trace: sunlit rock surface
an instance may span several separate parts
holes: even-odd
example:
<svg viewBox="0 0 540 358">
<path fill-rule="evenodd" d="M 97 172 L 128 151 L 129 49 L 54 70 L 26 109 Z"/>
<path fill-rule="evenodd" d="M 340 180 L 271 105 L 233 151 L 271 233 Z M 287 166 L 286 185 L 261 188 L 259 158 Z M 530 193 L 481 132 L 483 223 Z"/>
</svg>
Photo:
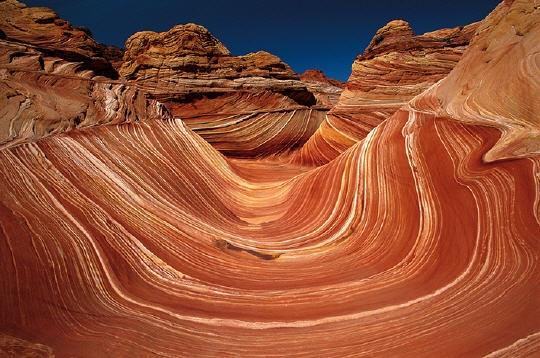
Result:
<svg viewBox="0 0 540 358">
<path fill-rule="evenodd" d="M 358 56 L 352 66 L 352 72 L 337 105 L 330 111 L 326 120 L 301 153 L 295 158 L 295 162 L 320 165 L 326 163 L 363 138 L 375 127 L 389 117 L 410 100 L 446 76 L 459 61 L 478 25 L 474 24 L 450 29 L 443 29 L 416 36 L 408 23 L 402 20 L 394 20 L 378 30 L 364 53 Z"/>
<path fill-rule="evenodd" d="M 202 125 L 193 119 L 172 118 L 163 107 L 162 114 L 140 120 L 76 129 L 0 149 L 0 354 L 7 356 L 107 357 L 112 356 L 252 356 L 342 357 L 359 356 L 453 357 L 534 357 L 540 350 L 540 157 L 537 151 L 539 72 L 540 1 L 517 0 L 501 3 L 480 26 L 462 60 L 444 80 L 419 95 L 330 162 L 318 167 L 298 166 L 279 158 L 243 159 L 227 157 L 189 127 Z M 206 102 L 201 98 L 193 103 L 193 111 L 220 112 L 219 102 Z M 242 90 L 217 100 L 243 102 L 242 107 L 256 106 Z M 272 93 L 267 101 L 270 108 L 293 106 L 288 98 L 276 103 Z M 31 98 L 41 90 L 29 83 L 26 91 Z M 67 97 L 65 93 L 55 98 L 61 111 Z M 143 108 L 161 107 L 153 98 Z M 241 139 L 224 132 L 232 143 Z M 123 117 L 121 110 L 111 109 L 116 116 Z M 2 121 L 14 116 L 2 113 Z M 505 88 L 492 84 L 499 79 Z"/>
<path fill-rule="evenodd" d="M 124 60 L 119 72 L 125 78 L 166 105 L 175 117 L 182 118 L 187 125 L 224 154 L 244 158 L 275 156 L 293 151 L 301 147 L 320 125 L 326 113 L 336 102 L 341 89 L 329 80 L 324 82 L 300 79 L 291 69 L 276 56 L 263 51 L 240 56 L 232 56 L 228 49 L 205 28 L 196 24 L 177 25 L 165 33 L 141 32 L 132 35 L 126 42 Z"/>
<path fill-rule="evenodd" d="M 319 102 L 331 108 L 336 105 L 342 92 L 342 90 L 345 85 L 343 82 L 329 78 L 321 71 L 311 69 L 313 70 L 308 70 L 300 74 L 300 79 L 306 84 L 308 89 L 315 94 Z"/>
</svg>

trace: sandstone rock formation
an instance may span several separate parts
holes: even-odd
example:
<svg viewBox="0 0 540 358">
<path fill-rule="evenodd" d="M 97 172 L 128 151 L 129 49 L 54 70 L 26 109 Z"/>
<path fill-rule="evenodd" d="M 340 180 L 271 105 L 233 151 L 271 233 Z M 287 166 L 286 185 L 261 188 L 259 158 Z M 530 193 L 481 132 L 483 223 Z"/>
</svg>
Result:
<svg viewBox="0 0 540 358">
<path fill-rule="evenodd" d="M 300 105 L 289 97 L 268 91 L 250 92 L 239 91 L 235 93 L 223 94 L 213 97 L 204 97 L 183 103 L 175 102 L 164 102 L 174 116 L 180 118 L 190 128 L 221 152 L 230 157 L 244 158 L 265 157 L 282 155 L 293 152 L 301 147 L 317 129 L 324 120 L 327 108 L 320 106 L 314 106 L 308 107 Z"/>
<path fill-rule="evenodd" d="M 364 53 L 358 56 L 352 66 L 352 73 L 338 102 L 316 134 L 308 143 L 305 150 L 296 157 L 295 161 L 302 163 L 324 164 L 363 138 L 375 127 L 416 96 L 447 75 L 457 63 L 468 44 L 478 25 L 474 24 L 462 27 L 439 30 L 416 36 L 408 23 L 402 20 L 394 20 L 378 30 Z"/>
<path fill-rule="evenodd" d="M 126 51 L 124 55 L 124 62 L 120 71 L 123 76 L 129 79 L 146 80 L 160 76 L 171 79 L 172 76 L 182 78 L 215 79 L 231 79 L 243 77 L 267 77 L 283 79 L 296 79 L 294 72 L 277 57 L 269 53 L 262 51 L 242 56 L 231 56 L 230 52 L 220 41 L 213 37 L 207 29 L 202 26 L 194 24 L 177 25 L 167 32 L 157 33 L 149 31 L 139 32 L 131 36 L 126 42 Z"/>
<path fill-rule="evenodd" d="M 38 51 L 42 52 L 46 56 L 61 58 L 70 62 L 80 62 L 80 65 L 101 75 L 113 78 L 117 76 L 116 72 L 109 62 L 104 58 L 104 53 L 108 52 L 103 46 L 94 41 L 87 29 L 75 27 L 68 22 L 60 18 L 49 8 L 27 7 L 16 0 L 2 0 L 0 4 L 0 29 L 5 35 L 5 40 L 12 42 L 19 42 L 26 45 L 30 45 Z"/>
<path fill-rule="evenodd" d="M 119 71 L 122 76 L 167 106 L 175 117 L 182 118 L 189 127 L 225 154 L 238 157 L 258 157 L 273 156 L 300 148 L 319 126 L 341 90 L 330 83 L 317 83 L 301 81 L 291 68 L 274 55 L 261 51 L 242 56 L 233 56 L 226 47 L 205 28 L 196 24 L 177 25 L 164 33 L 142 32 L 134 34 L 127 40 L 123 63 Z"/>
<path fill-rule="evenodd" d="M 138 120 L 159 115 L 163 109 L 144 114 L 145 108 L 156 108 L 158 102 L 164 104 L 178 117 L 186 117 L 186 123 L 216 147 L 229 155 L 248 157 L 272 156 L 300 148 L 319 126 L 329 108 L 334 105 L 340 89 L 329 83 L 303 81 L 279 58 L 263 51 L 243 56 L 232 56 L 223 44 L 216 39 L 203 27 L 195 24 L 179 25 L 164 33 L 144 32 L 135 34 L 126 41 L 126 51 L 96 43 L 87 29 L 78 28 L 59 18 L 52 10 L 44 8 L 29 8 L 14 0 L 0 2 L 4 15 L 0 20 L 0 27 L 6 35 L 2 43 L 0 56 L 5 82 L 0 86 L 7 99 L 1 123 L 0 145 L 11 145 L 76 128 L 99 124 Z M 40 89 L 39 95 L 29 98 L 30 88 Z M 117 77 L 116 68 L 122 77 L 117 81 L 111 80 Z M 143 107 L 130 108 L 135 103 Z M 217 106 L 223 107 L 217 112 L 213 109 Z M 94 113 L 108 113 L 103 116 Z M 144 98 L 136 101 L 132 98 Z"/>
<path fill-rule="evenodd" d="M 224 118 L 223 109 L 238 101 L 250 112 L 261 106 L 254 98 L 266 97 L 263 108 L 300 106 L 285 95 L 278 102 L 274 92 L 231 92 L 215 98 L 201 97 L 188 104 L 168 104 L 173 113 L 176 105 L 195 112 L 192 119 L 171 118 L 166 111 L 152 119 L 94 126 L 0 148 L 0 354 L 19 356 L 248 356 L 344 357 L 365 356 L 446 357 L 534 357 L 540 350 L 540 155 L 537 149 L 539 74 L 540 0 L 516 0 L 502 2 L 481 24 L 459 64 L 443 80 L 417 96 L 324 166 L 300 166 L 274 158 L 254 159 L 227 158 L 187 126 L 198 126 L 202 112 Z M 85 79 L 84 75 L 59 76 L 40 70 L 35 73 L 43 88 L 28 86 L 22 92 L 32 101 L 53 77 L 68 84 Z M 62 112 L 71 107 L 66 90 L 56 102 Z M 242 138 L 214 132 L 232 142 Z M 94 88 L 100 79 L 87 73 Z M 139 107 L 158 105 L 150 100 Z"/>
<path fill-rule="evenodd" d="M 119 50 L 98 44 L 88 35 L 88 31 L 74 27 L 64 20 L 58 18 L 52 10 L 44 8 L 29 8 L 14 0 L 0 1 L 0 28 L 6 35 L 0 42 L 0 148 L 38 139 L 52 134 L 64 132 L 73 129 L 108 123 L 114 124 L 122 122 L 161 118 L 168 115 L 166 110 L 163 106 L 135 87 L 121 83 L 105 76 L 117 77 L 116 71 L 107 59 L 118 57 Z"/>
<path fill-rule="evenodd" d="M 337 103 L 342 92 L 342 88 L 346 85 L 342 82 L 328 78 L 321 70 L 308 70 L 301 74 L 300 75 L 300 79 L 305 83 L 307 87 L 317 98 L 318 102 L 330 108 L 334 107 Z"/>
<path fill-rule="evenodd" d="M 329 85 L 336 87 L 342 88 L 346 85 L 343 82 L 327 77 L 321 70 L 309 69 L 300 74 L 300 79 L 305 82 L 312 83 L 319 83 Z"/>
<path fill-rule="evenodd" d="M 538 25 L 538 1 L 526 2 L 506 1 L 513 6 L 505 11 L 493 12 L 477 31 L 484 34 L 475 38 L 471 43 L 470 53 L 459 63 L 449 76 L 412 101 L 410 107 L 441 116 L 448 116 L 465 122 L 496 127 L 502 132 L 502 136 L 495 146 L 485 154 L 485 160 L 490 161 L 508 158 L 523 157 L 533 154 L 540 154 L 540 81 L 539 77 L 540 61 L 540 29 Z"/>
</svg>

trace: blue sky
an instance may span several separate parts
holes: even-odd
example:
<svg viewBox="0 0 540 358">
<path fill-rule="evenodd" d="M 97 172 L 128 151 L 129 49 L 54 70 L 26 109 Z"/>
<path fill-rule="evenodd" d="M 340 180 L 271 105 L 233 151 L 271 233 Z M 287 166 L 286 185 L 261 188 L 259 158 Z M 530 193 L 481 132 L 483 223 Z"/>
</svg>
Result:
<svg viewBox="0 0 540 358">
<path fill-rule="evenodd" d="M 177 24 L 191 22 L 205 26 L 236 55 L 262 50 L 276 54 L 298 72 L 313 68 L 321 69 L 332 78 L 347 80 L 354 57 L 363 51 L 376 31 L 390 20 L 399 18 L 409 21 L 417 34 L 441 28 L 463 25 L 483 19 L 500 2 L 496 0 L 385 0 L 358 1 L 340 0 L 321 1 L 315 0 L 275 0 L 271 1 L 243 0 L 233 1 L 219 0 L 112 0 L 106 1 L 90 0 L 86 1 L 70 0 L 23 0 L 28 6 L 47 6 L 75 25 L 89 27 L 97 41 L 122 47 L 126 39 L 134 32 L 143 30 L 164 31 Z"/>
</svg>

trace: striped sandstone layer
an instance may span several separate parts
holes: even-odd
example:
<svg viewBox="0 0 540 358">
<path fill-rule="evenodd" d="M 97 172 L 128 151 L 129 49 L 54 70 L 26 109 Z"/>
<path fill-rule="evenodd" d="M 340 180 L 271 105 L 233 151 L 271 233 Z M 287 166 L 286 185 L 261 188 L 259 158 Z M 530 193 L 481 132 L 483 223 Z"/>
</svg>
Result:
<svg viewBox="0 0 540 358">
<path fill-rule="evenodd" d="M 169 117 L 75 130 L 0 149 L 0 330 L 0 353 L 10 356 L 125 356 L 212 357 L 243 356 L 342 357 L 365 356 L 436 357 L 523 357 L 539 355 L 540 338 L 540 162 L 534 130 L 540 125 L 536 104 L 521 93 L 540 94 L 539 0 L 503 1 L 482 24 L 458 66 L 435 87 L 415 98 L 326 165 L 311 168 L 260 160 L 227 158 L 180 120 Z M 503 88 L 493 86 L 487 75 L 507 81 Z"/>
<path fill-rule="evenodd" d="M 320 125 L 326 113 L 335 103 L 341 89 L 329 82 L 301 81 L 288 65 L 282 62 L 278 57 L 263 51 L 240 56 L 232 56 L 229 50 L 204 27 L 193 24 L 177 25 L 166 32 L 159 33 L 147 31 L 134 34 L 127 40 L 123 64 L 119 71 L 122 76 L 167 106 L 175 117 L 182 118 L 188 126 L 226 155 L 243 158 L 275 156 L 301 147 Z"/>
<path fill-rule="evenodd" d="M 336 106 L 329 112 L 327 117 L 315 135 L 309 140 L 304 149 L 293 160 L 299 163 L 321 165 L 333 159 L 345 150 L 364 138 L 375 127 L 389 117 L 410 100 L 446 76 L 459 61 L 478 25 L 477 23 L 462 27 L 443 29 L 415 36 L 409 24 L 402 20 L 394 20 L 378 30 L 364 53 L 358 56 L 352 66 L 352 73 Z"/>
</svg>

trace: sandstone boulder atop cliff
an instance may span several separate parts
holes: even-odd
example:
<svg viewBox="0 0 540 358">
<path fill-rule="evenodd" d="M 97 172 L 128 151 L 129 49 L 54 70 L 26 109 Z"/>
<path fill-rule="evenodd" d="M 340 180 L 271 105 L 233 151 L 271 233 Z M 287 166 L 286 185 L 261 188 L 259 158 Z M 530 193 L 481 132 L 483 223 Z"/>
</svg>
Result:
<svg viewBox="0 0 540 358">
<path fill-rule="evenodd" d="M 124 62 L 120 70 L 120 74 L 129 79 L 143 80 L 157 75 L 158 69 L 160 76 L 171 76 L 185 78 L 216 78 L 229 79 L 254 76 L 288 79 L 293 79 L 297 78 L 292 70 L 276 56 L 265 51 L 261 51 L 241 56 L 232 56 L 229 50 L 204 27 L 190 23 L 183 25 L 178 25 L 165 32 L 142 31 L 134 34 L 126 41 L 125 47 Z"/>
</svg>

